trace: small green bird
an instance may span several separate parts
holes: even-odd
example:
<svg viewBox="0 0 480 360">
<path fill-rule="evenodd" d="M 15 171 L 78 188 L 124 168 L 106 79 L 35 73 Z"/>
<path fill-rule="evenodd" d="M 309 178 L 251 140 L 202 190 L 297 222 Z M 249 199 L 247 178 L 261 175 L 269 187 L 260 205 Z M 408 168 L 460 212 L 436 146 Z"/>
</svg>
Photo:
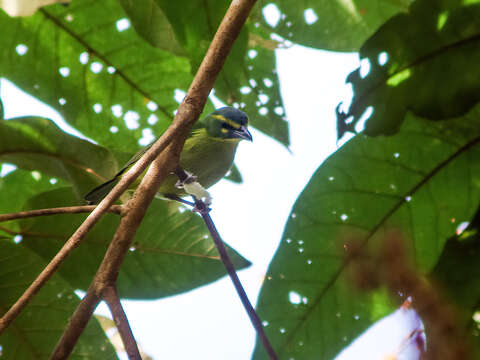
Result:
<svg viewBox="0 0 480 360">
<path fill-rule="evenodd" d="M 242 139 L 252 141 L 252 137 L 247 128 L 248 124 L 248 117 L 243 111 L 230 107 L 225 107 L 215 111 L 197 123 L 187 139 L 180 155 L 179 163 L 182 168 L 197 178 L 198 183 L 207 188 L 215 184 L 225 176 L 232 166 L 237 146 Z M 150 146 L 140 151 L 110 180 L 95 188 L 84 197 L 87 202 L 91 204 L 99 203 L 117 183 L 125 172 L 140 159 Z M 160 186 L 158 192 L 165 197 L 177 199 L 181 196 L 187 195 L 185 190 L 176 186 L 178 179 L 176 175 L 170 174 Z M 146 171 L 130 186 L 129 190 L 135 189 L 139 184 Z"/>
</svg>

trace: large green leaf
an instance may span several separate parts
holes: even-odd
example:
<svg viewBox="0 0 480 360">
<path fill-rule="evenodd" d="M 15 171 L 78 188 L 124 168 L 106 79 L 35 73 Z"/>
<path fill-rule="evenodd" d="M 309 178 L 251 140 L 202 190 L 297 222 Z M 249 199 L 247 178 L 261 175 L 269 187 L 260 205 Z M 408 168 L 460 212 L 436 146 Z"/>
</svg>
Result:
<svg viewBox="0 0 480 360">
<path fill-rule="evenodd" d="M 186 53 L 182 46 L 177 40 L 174 30 L 168 19 L 159 4 L 154 0 L 138 0 L 134 2 L 127 0 L 118 0 L 132 22 L 132 24 L 139 35 L 149 42 L 153 46 L 173 53 L 184 57 Z"/>
<path fill-rule="evenodd" d="M 389 18 L 400 11 L 406 11 L 412 0 L 354 0 L 350 1 L 338 0 L 300 0 L 296 1 L 286 0 L 260 0 L 252 15 L 258 24 L 279 35 L 285 39 L 299 44 L 316 48 L 338 51 L 357 51 L 363 42 L 382 24 Z M 267 10 L 268 23 L 266 20 L 265 10 Z"/>
<path fill-rule="evenodd" d="M 346 80 L 353 85 L 354 95 L 352 104 L 347 114 L 338 114 L 338 136 L 342 137 L 345 131 L 354 131 L 355 126 L 370 106 L 373 111 L 365 126 L 365 133 L 370 135 L 393 134 L 398 130 L 408 110 L 419 116 L 435 120 L 464 115 L 480 100 L 480 66 L 480 1 L 476 0 L 465 2 L 457 0 L 445 0 L 439 1 L 419 0 L 412 4 L 409 14 L 397 15 L 380 28 L 361 48 L 360 55 L 365 66 L 352 72 Z"/>
<path fill-rule="evenodd" d="M 97 1 L 80 0 L 71 2 L 68 6 L 54 5 L 40 9 L 34 16 L 27 18 L 10 18 L 0 11 L 0 25 L 2 29 L 0 40 L 0 75 L 9 79 L 26 91 L 58 110 L 69 123 L 87 136 L 110 148 L 134 153 L 138 148 L 138 141 L 142 136 L 142 130 L 149 127 L 155 137 L 163 132 L 169 124 L 178 105 L 174 98 L 174 89 L 186 89 L 191 81 L 190 67 L 187 59 L 173 56 L 168 52 L 153 48 L 135 33 L 120 5 L 114 0 Z"/>
<path fill-rule="evenodd" d="M 275 71 L 274 47 L 261 46 L 269 41 L 259 41 L 258 30 L 254 41 L 249 41 L 249 33 L 245 27 L 236 41 L 214 86 L 216 96 L 229 104 L 235 104 L 245 109 L 250 115 L 251 124 L 260 130 L 287 145 L 289 144 L 288 127 L 282 116 L 284 111 L 283 104 L 280 94 L 278 77 Z M 230 2 L 229 0 L 216 1 L 198 1 L 195 7 L 191 0 L 183 0 L 174 2 L 162 0 L 139 0 L 134 3 L 126 0 L 119 1 L 130 17 L 138 33 L 153 45 L 173 53 L 187 56 L 192 64 L 192 75 L 196 72 L 219 25 Z M 250 23 L 249 29 L 256 29 Z M 247 44 L 250 48 L 247 58 Z M 269 32 L 262 35 L 268 36 Z"/>
<path fill-rule="evenodd" d="M 64 179 L 73 185 L 78 199 L 98 182 L 104 181 L 111 177 L 117 170 L 117 165 L 115 160 L 107 150 L 101 147 L 63 132 L 50 120 L 37 117 L 23 117 L 0 122 L 0 162 L 12 163 L 26 170 L 36 170 L 48 176 Z M 12 192 L 7 190 L 6 196 L 16 196 Z M 38 174 L 37 178 L 42 175 Z"/>
<path fill-rule="evenodd" d="M 117 1 L 109 0 L 94 2 L 86 0 L 75 0 L 68 6 L 54 5 L 40 9 L 34 16 L 27 18 L 10 18 L 0 10 L 0 25 L 2 29 L 0 40 L 0 75 L 9 79 L 25 90 L 58 110 L 70 124 L 87 136 L 110 148 L 121 151 L 134 152 L 138 149 L 138 142 L 146 133 L 158 137 L 169 125 L 178 104 L 174 97 L 178 90 L 186 90 L 191 82 L 192 74 L 200 63 L 228 2 L 217 3 L 213 2 L 208 9 L 181 2 L 167 2 L 161 5 L 145 0 L 132 7 L 124 3 L 138 32 L 159 48 L 154 48 L 134 31 L 123 9 Z M 255 93 L 241 95 L 240 88 L 249 84 L 251 76 L 259 76 L 255 82 L 261 84 L 265 75 L 251 72 L 245 63 L 247 47 L 248 32 L 244 29 L 215 86 L 217 96 L 226 103 L 248 104 L 247 112 L 253 113 L 256 108 L 267 107 L 269 116 L 251 116 L 252 125 L 288 145 L 288 130 L 286 122 L 273 109 L 282 105 L 277 81 L 273 82 L 271 102 L 267 104 L 260 103 Z M 267 56 L 260 62 L 269 68 L 267 75 L 271 78 L 274 65 L 273 56 Z M 150 13 L 146 10 L 150 3 L 154 10 Z M 174 36 L 177 41 L 166 41 Z M 265 86 L 259 85 L 259 92 Z M 166 30 L 160 37 L 162 28 Z"/>
<path fill-rule="evenodd" d="M 30 198 L 39 193 L 54 189 L 55 187 L 66 186 L 66 183 L 60 179 L 52 178 L 45 176 L 38 172 L 31 172 L 17 169 L 5 176 L 0 178 L 0 214 L 17 212 L 21 211 L 26 201 Z M 9 229 L 10 231 L 17 232 L 19 231 L 19 226 L 18 221 L 11 221 L 6 223 L 0 223 L 0 228 Z"/>
<path fill-rule="evenodd" d="M 260 317 L 269 323 L 266 330 L 276 349 L 284 358 L 307 359 L 330 359 L 376 319 L 389 311 L 389 304 L 379 293 L 359 294 L 353 290 L 348 276 L 349 262 L 345 258 L 344 245 L 349 234 L 353 233 L 365 244 L 376 248 L 384 232 L 392 227 L 400 229 L 410 241 L 406 244 L 419 271 L 427 272 L 435 265 L 447 238 L 454 233 L 458 224 L 471 218 L 480 201 L 480 155 L 480 108 L 475 108 L 466 117 L 446 122 L 433 122 L 409 116 L 397 136 L 373 138 L 358 135 L 332 155 L 316 172 L 294 206 L 280 245 L 267 273 L 267 279 L 260 294 L 258 309 Z M 261 346 L 257 345 L 254 359 L 266 358 Z"/>
<path fill-rule="evenodd" d="M 4 360 L 48 359 L 65 328 L 69 318 L 80 301 L 68 283 L 61 279 L 58 275 L 54 275 L 46 284 L 23 311 L 0 337 L 0 357 Z M 10 240 L 0 239 L 0 281 L 1 285 L 0 298 L 0 315 L 4 313 L 16 300 L 41 271 L 46 264 L 44 260 L 32 251 L 21 244 L 15 244 Z M 91 319 L 70 357 L 72 359 L 117 359 L 115 351 L 103 332 L 96 319 Z"/>
<path fill-rule="evenodd" d="M 136 234 L 131 249 L 122 266 L 118 282 L 119 294 L 125 298 L 157 298 L 180 293 L 216 280 L 226 274 L 215 247 L 200 217 L 194 213 L 185 210 L 176 203 L 159 200 L 154 200 Z M 72 287 L 85 290 L 90 283 L 105 253 L 107 247 L 119 223 L 118 215 L 107 214 L 95 227 L 59 270 L 60 275 L 69 282 Z M 46 260 L 50 260 L 87 215 L 73 215 L 69 214 L 23 220 L 21 230 L 23 237 L 22 243 L 36 252 Z M 31 199 L 26 207 L 32 209 L 74 205 L 76 200 L 68 187 L 43 193 Z M 228 252 L 237 269 L 247 267 L 250 263 L 229 247 Z"/>
</svg>

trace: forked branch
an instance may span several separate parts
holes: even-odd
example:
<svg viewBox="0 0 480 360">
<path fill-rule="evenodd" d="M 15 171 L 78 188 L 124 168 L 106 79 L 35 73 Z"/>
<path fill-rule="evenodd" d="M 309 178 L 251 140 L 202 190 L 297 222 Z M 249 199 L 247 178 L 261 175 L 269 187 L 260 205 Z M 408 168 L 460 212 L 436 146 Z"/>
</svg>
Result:
<svg viewBox="0 0 480 360">
<path fill-rule="evenodd" d="M 63 359 L 69 355 L 91 316 L 106 288 L 114 286 L 123 260 L 139 225 L 160 184 L 166 176 L 174 170 L 178 163 L 178 159 L 184 143 L 192 125 L 200 115 L 215 81 L 235 40 L 238 36 L 245 21 L 256 0 L 233 0 L 224 18 L 190 87 L 184 100 L 178 110 L 173 123 L 162 136 L 142 158 L 140 162 L 145 165 L 142 170 L 160 153 L 159 157 L 153 162 L 132 198 L 127 205 L 127 214 L 123 217 L 104 258 L 86 295 L 74 313 L 53 354 L 51 359 Z M 122 180 L 98 206 L 109 206 L 113 203 L 107 201 L 125 190 L 127 186 L 120 186 L 126 182 Z M 138 163 L 127 173 L 127 177 L 134 170 L 135 176 L 140 173 Z"/>
</svg>

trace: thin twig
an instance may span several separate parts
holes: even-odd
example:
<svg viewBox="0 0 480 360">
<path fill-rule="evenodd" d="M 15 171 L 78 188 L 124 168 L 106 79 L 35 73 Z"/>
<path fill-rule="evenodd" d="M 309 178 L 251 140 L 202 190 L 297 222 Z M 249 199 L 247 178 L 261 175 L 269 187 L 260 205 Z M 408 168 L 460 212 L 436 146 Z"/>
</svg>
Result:
<svg viewBox="0 0 480 360">
<path fill-rule="evenodd" d="M 67 327 L 57 345 L 51 359 L 63 359 L 69 355 L 97 305 L 102 292 L 106 287 L 115 285 L 119 270 L 125 256 L 128 251 L 132 239 L 141 221 L 161 182 L 175 167 L 178 163 L 178 158 L 191 127 L 200 115 L 215 81 L 235 40 L 238 36 L 245 21 L 256 0 L 233 0 L 201 64 L 184 100 L 178 110 L 173 123 L 164 134 L 140 160 L 143 163 L 156 157 L 158 153 L 154 151 L 159 149 L 160 155 L 151 165 L 131 200 L 127 204 L 128 212 L 122 219 L 113 239 L 92 283 L 87 291 L 87 294 L 75 311 Z M 123 178 L 119 183 L 101 203 L 98 207 L 110 205 L 107 200 L 119 195 L 126 189 L 119 186 L 124 183 Z M 139 168 L 138 162 L 127 174 L 134 170 L 136 175 Z"/>
<path fill-rule="evenodd" d="M 110 286 L 105 288 L 103 292 L 103 298 L 107 304 L 109 308 L 116 326 L 118 330 L 120 335 L 126 352 L 130 360 L 141 360 L 141 356 L 136 342 L 128 321 L 128 319 L 121 304 L 116 287 Z"/>
<path fill-rule="evenodd" d="M 45 216 L 61 214 L 71 214 L 86 213 L 91 212 L 95 209 L 96 205 L 86 205 L 82 206 L 59 207 L 55 208 L 40 209 L 18 212 L 14 213 L 0 214 L 0 222 L 33 217 Z M 109 212 L 119 214 L 121 215 L 123 207 L 122 205 L 113 205 L 106 211 Z"/>
<path fill-rule="evenodd" d="M 210 233 L 220 255 L 220 257 L 228 273 L 244 307 L 256 331 L 258 336 L 264 347 L 270 359 L 275 360 L 277 359 L 275 352 L 266 335 L 260 319 L 256 313 L 254 308 L 250 302 L 246 293 L 238 277 L 235 269 L 229 257 L 224 244 L 209 213 L 208 207 L 201 200 L 196 200 L 196 211 L 198 211 L 202 217 Z"/>
</svg>

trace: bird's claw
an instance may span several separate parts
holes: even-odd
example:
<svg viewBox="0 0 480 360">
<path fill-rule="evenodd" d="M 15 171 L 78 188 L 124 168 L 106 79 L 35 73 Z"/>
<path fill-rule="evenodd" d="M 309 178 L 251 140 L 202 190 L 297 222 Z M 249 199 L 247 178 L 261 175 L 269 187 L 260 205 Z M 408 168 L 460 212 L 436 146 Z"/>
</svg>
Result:
<svg viewBox="0 0 480 360">
<path fill-rule="evenodd" d="M 188 185 L 197 182 L 197 177 L 194 175 L 184 170 L 184 174 L 187 176 L 185 178 L 181 180 L 179 179 L 176 183 L 175 185 L 176 187 L 181 189 L 185 188 L 185 185 Z"/>
<path fill-rule="evenodd" d="M 187 193 L 202 201 L 205 205 L 208 210 L 212 202 L 212 198 L 209 192 L 197 181 L 197 177 L 191 174 L 184 170 L 184 177 L 180 180 L 178 180 L 175 186 L 182 189 Z M 197 212 L 205 211 L 205 209 L 201 209 Z M 194 211 L 197 207 L 196 205 Z"/>
</svg>

